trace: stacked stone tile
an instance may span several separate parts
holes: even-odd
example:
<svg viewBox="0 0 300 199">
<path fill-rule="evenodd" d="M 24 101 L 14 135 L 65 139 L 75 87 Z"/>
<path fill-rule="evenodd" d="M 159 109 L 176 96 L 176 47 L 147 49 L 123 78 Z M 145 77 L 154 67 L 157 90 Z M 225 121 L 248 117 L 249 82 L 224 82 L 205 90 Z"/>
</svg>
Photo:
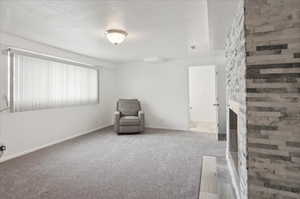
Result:
<svg viewBox="0 0 300 199">
<path fill-rule="evenodd" d="M 300 82 L 300 58 L 298 57 L 300 50 L 300 0 L 247 0 L 245 3 L 245 16 L 247 64 L 246 74 L 247 100 L 247 126 L 248 158 L 248 178 L 249 198 L 271 198 L 300 199 Z"/>
<path fill-rule="evenodd" d="M 232 28 L 234 32 L 244 26 L 246 43 L 246 67 L 242 64 L 234 65 L 243 59 L 232 56 L 233 52 L 228 48 L 227 52 L 228 56 L 228 90 L 230 98 L 237 100 L 240 104 L 244 105 L 244 93 L 240 92 L 232 82 L 239 78 L 242 86 L 244 81 L 242 73 L 236 71 L 245 71 L 245 82 L 246 96 L 244 109 L 246 114 L 241 118 L 246 119 L 246 133 L 241 135 L 242 143 L 247 149 L 241 149 L 241 153 L 246 153 L 246 164 L 248 169 L 241 171 L 247 173 L 247 187 L 248 191 L 239 190 L 241 193 L 241 198 L 260 199 L 300 199 L 300 0 L 244 0 L 243 4 L 244 8 L 244 25 L 236 25 Z M 245 42 L 241 39 L 237 39 L 233 40 L 231 35 L 228 40 L 228 46 L 240 46 L 244 44 L 234 44 L 234 42 Z M 238 16 L 237 21 L 242 18 Z M 242 98 L 242 102 L 238 100 Z"/>
<path fill-rule="evenodd" d="M 243 3 L 238 10 L 238 12 L 231 29 L 227 37 L 226 48 L 226 54 L 227 62 L 226 66 L 227 80 L 227 99 L 228 107 L 231 102 L 238 103 L 238 110 L 236 112 L 238 119 L 238 168 L 233 168 L 239 170 L 232 174 L 233 178 L 236 182 L 239 194 L 243 198 L 247 198 L 247 153 L 246 142 L 247 138 L 246 119 L 246 78 L 245 80 L 246 72 L 246 56 L 245 43 L 244 14 Z M 227 129 L 227 140 L 229 145 L 229 133 L 229 129 Z M 227 153 L 230 157 L 229 146 L 227 146 Z M 229 120 L 227 126 L 229 128 Z"/>
</svg>

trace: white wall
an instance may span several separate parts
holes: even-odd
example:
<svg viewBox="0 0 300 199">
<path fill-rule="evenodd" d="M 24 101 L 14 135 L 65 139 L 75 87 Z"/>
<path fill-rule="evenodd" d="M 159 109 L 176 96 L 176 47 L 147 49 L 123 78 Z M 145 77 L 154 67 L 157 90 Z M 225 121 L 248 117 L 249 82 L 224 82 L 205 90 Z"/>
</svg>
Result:
<svg viewBox="0 0 300 199">
<path fill-rule="evenodd" d="M 217 65 L 223 67 L 219 64 L 224 62 L 223 58 L 215 57 L 210 57 L 202 57 L 196 60 L 187 60 L 171 61 L 163 63 L 159 63 L 155 64 L 142 62 L 138 63 L 125 64 L 118 66 L 116 74 L 118 88 L 118 92 L 117 96 L 120 98 L 137 98 L 141 100 L 145 112 L 146 120 L 146 126 L 148 127 L 187 130 L 189 121 L 189 112 L 188 108 L 189 104 L 188 89 L 188 67 L 195 65 Z M 225 98 L 224 93 L 220 97 Z M 226 123 L 224 120 L 224 126 Z"/>
<path fill-rule="evenodd" d="M 142 101 L 142 106 L 146 114 L 146 126 L 151 127 L 159 128 L 182 129 L 186 129 L 188 121 L 187 118 L 188 111 L 187 106 L 187 84 L 183 82 L 187 82 L 186 69 L 183 65 L 174 66 L 172 63 L 156 64 L 131 64 L 119 66 L 117 72 L 118 96 L 121 98 L 137 98 Z"/>
<path fill-rule="evenodd" d="M 219 130 L 219 134 L 227 135 L 226 134 L 226 124 L 227 126 L 226 118 L 226 87 L 226 73 L 225 64 L 218 64 L 216 68 L 217 70 L 216 83 L 217 81 L 217 94 L 219 106 L 218 109 L 218 114 Z"/>
<path fill-rule="evenodd" d="M 212 122 L 216 122 L 216 107 L 212 105 L 216 102 L 216 93 L 215 66 L 194 66 L 189 68 L 189 94 L 190 116 L 190 120 L 195 122 L 199 121 Z"/>
<path fill-rule="evenodd" d="M 209 0 L 207 1 L 208 15 L 208 20 L 210 43 L 210 47 L 213 49 L 218 50 L 216 49 L 224 50 L 226 37 L 230 27 L 232 26 L 232 23 L 238 7 L 239 3 L 240 0 Z"/>
<path fill-rule="evenodd" d="M 93 105 L 73 107 L 43 110 L 14 113 L 0 113 L 0 142 L 7 144 L 7 150 L 3 158 L 6 159 L 17 155 L 54 142 L 83 133 L 90 131 L 88 130 L 104 127 L 112 124 L 112 115 L 115 103 L 115 71 L 112 64 L 100 61 L 100 60 L 77 54 L 52 47 L 31 41 L 3 33 L 0 33 L 0 46 L 1 50 L 5 49 L 9 46 L 22 48 L 30 50 L 71 59 L 77 61 L 94 65 L 99 65 L 104 66 L 101 73 L 100 92 L 101 90 L 101 101 L 99 105 Z M 6 55 L 0 54 L 0 83 L 0 88 L 1 96 L 7 92 L 6 75 Z"/>
</svg>

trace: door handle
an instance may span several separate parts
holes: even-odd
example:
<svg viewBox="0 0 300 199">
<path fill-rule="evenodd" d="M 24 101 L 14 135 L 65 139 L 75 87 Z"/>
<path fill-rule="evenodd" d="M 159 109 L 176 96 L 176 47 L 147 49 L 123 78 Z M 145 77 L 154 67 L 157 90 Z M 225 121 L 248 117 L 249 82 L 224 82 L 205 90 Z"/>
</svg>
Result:
<svg viewBox="0 0 300 199">
<path fill-rule="evenodd" d="M 214 106 L 219 106 L 219 104 L 217 103 L 215 104 L 212 105 Z"/>
</svg>

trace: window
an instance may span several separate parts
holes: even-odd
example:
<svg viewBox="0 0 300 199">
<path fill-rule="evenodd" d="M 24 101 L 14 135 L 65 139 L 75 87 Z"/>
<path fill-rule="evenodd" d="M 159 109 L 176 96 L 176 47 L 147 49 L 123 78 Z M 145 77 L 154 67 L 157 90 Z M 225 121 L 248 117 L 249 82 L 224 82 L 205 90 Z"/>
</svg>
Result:
<svg viewBox="0 0 300 199">
<path fill-rule="evenodd" d="M 10 50 L 9 53 L 10 77 L 10 97 L 9 95 L 11 111 L 14 112 L 61 107 L 77 105 L 96 104 L 99 102 L 99 70 L 95 68 L 86 66 L 78 63 L 48 56 L 29 53 L 16 50 Z"/>
</svg>

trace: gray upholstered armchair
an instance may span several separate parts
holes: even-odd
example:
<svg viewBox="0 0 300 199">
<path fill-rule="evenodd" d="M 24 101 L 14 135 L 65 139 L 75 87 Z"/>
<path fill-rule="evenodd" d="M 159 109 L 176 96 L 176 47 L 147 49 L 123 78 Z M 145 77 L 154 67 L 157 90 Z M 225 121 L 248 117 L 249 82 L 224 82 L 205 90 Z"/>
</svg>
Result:
<svg viewBox="0 0 300 199">
<path fill-rule="evenodd" d="M 114 114 L 114 129 L 118 134 L 125 133 L 134 133 L 143 132 L 144 130 L 144 113 L 142 112 L 140 102 L 136 99 L 119 99 L 117 103 L 117 106 L 116 111 Z"/>
</svg>

